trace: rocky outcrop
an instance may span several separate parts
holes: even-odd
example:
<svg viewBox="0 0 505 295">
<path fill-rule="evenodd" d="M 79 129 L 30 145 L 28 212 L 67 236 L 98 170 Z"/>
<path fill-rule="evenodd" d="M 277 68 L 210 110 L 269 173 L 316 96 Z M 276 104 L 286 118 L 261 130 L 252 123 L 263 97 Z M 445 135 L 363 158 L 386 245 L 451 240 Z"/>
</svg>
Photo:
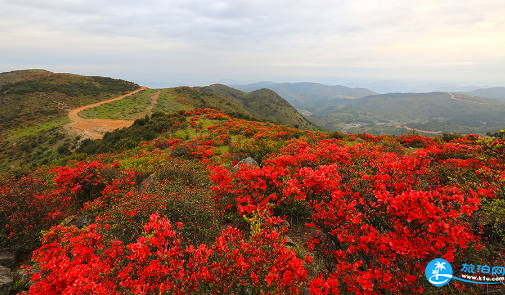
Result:
<svg viewBox="0 0 505 295">
<path fill-rule="evenodd" d="M 8 268 L 4 266 L 0 266 L 0 295 L 8 295 L 11 289 L 12 285 L 14 281 L 13 276 L 9 268 Z"/>
<path fill-rule="evenodd" d="M 72 216 L 68 219 L 63 222 L 63 223 L 65 226 L 69 226 L 73 225 L 80 229 L 86 226 L 88 226 L 92 224 L 93 222 L 93 220 L 88 216 L 84 214 L 79 214 L 81 215 Z"/>
<path fill-rule="evenodd" d="M 0 266 L 3 266 L 8 268 L 14 265 L 16 261 L 17 256 L 16 252 L 10 251 L 4 251 L 0 252 Z"/>
<path fill-rule="evenodd" d="M 259 167 L 259 165 L 255 160 L 250 157 L 249 157 L 242 160 L 233 167 L 230 169 L 230 173 L 233 174 L 235 174 L 242 166 L 246 165 L 255 166 Z"/>
<path fill-rule="evenodd" d="M 28 273 L 26 270 L 20 269 L 14 273 L 13 274 L 13 278 L 14 282 L 18 282 L 20 281 L 24 282 L 24 286 L 21 288 L 24 290 L 29 290 L 29 289 L 33 284 L 31 281 L 31 277 L 36 273 L 40 271 L 40 268 L 36 267 L 32 267 Z"/>
</svg>

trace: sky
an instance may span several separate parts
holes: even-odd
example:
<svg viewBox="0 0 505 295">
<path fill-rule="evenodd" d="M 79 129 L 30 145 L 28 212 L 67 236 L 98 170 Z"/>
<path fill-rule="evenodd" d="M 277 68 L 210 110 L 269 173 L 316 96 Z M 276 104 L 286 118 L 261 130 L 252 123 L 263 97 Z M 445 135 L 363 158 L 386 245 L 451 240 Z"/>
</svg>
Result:
<svg viewBox="0 0 505 295">
<path fill-rule="evenodd" d="M 123 79 L 146 85 L 201 85 L 215 83 L 249 83 L 261 81 L 290 82 L 306 81 L 333 84 L 386 80 L 443 82 L 470 85 L 505 86 L 505 1 L 493 0 L 228 0 L 10 0 L 0 0 L 0 72 L 35 68 L 58 72 L 104 76 Z"/>
</svg>

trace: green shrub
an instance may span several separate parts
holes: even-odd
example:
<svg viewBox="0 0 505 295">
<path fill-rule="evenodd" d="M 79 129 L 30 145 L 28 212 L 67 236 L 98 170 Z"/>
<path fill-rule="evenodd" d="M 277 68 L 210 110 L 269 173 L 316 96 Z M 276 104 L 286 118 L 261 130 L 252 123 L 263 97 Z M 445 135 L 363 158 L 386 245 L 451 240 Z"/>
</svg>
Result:
<svg viewBox="0 0 505 295">
<path fill-rule="evenodd" d="M 446 133 L 444 132 L 441 137 L 443 141 L 448 142 L 455 139 L 461 138 L 464 136 L 459 133 L 453 132 L 455 133 Z"/>
<path fill-rule="evenodd" d="M 343 140 L 347 138 L 347 135 L 343 133 L 336 131 L 331 133 L 330 132 L 330 136 L 331 138 Z"/>
</svg>

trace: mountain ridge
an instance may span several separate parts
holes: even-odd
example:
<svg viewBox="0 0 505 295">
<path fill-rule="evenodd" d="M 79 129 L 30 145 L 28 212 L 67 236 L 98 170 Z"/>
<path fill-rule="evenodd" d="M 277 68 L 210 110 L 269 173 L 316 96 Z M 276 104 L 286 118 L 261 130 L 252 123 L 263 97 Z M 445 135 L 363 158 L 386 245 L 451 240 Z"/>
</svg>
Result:
<svg viewBox="0 0 505 295">
<path fill-rule="evenodd" d="M 262 117 L 276 123 L 282 124 L 302 129 L 311 130 L 318 130 L 321 128 L 309 121 L 294 108 L 289 102 L 274 91 L 267 88 L 262 88 L 248 93 L 222 84 L 214 84 L 208 86 L 196 88 L 202 90 L 220 95 L 240 101 L 245 109 L 249 111 L 253 115 L 257 117 Z"/>
<path fill-rule="evenodd" d="M 481 97 L 493 98 L 503 100 L 505 101 L 505 87 L 492 87 L 488 88 L 481 88 L 466 92 L 459 92 L 459 93 L 468 95 L 472 96 Z"/>
<path fill-rule="evenodd" d="M 377 94 L 377 93 L 364 88 L 352 88 L 340 85 L 333 86 L 309 82 L 287 83 L 259 82 L 259 83 L 243 85 L 230 85 L 230 86 L 246 92 L 257 90 L 258 87 L 271 89 L 281 96 L 292 105 L 298 109 L 311 109 L 316 107 L 315 104 L 326 104 L 332 101 L 338 101 L 363 97 L 369 95 Z"/>
</svg>

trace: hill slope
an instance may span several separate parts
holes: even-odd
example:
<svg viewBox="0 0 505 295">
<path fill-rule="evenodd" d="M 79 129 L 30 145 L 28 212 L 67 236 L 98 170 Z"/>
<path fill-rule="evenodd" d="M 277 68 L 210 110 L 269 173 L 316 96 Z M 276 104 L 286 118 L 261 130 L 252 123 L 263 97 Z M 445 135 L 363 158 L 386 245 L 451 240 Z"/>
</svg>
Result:
<svg viewBox="0 0 505 295">
<path fill-rule="evenodd" d="M 307 130 L 319 130 L 319 127 L 305 119 L 289 102 L 270 89 L 264 88 L 247 93 L 221 84 L 215 84 L 206 87 L 198 88 L 204 91 L 220 95 L 239 102 L 249 113 L 256 117 L 266 119 L 276 123 L 278 123 Z"/>
<path fill-rule="evenodd" d="M 34 79 L 39 78 L 43 76 L 47 76 L 53 74 L 52 72 L 40 69 L 29 69 L 27 70 L 19 70 L 7 72 L 0 73 L 0 86 L 10 83 L 19 82 L 25 80 Z"/>
<path fill-rule="evenodd" d="M 236 85 L 232 87 L 245 91 L 252 91 L 258 89 L 259 86 L 273 90 L 295 107 L 299 109 L 307 110 L 311 112 L 315 111 L 320 107 L 324 108 L 327 104 L 338 103 L 351 99 L 377 94 L 377 93 L 364 88 L 351 88 L 344 86 L 332 86 L 315 83 L 304 82 L 296 83 L 282 83 L 260 82 L 260 83 L 245 85 Z"/>
<path fill-rule="evenodd" d="M 103 77 L 91 77 L 69 74 L 46 73 L 40 76 L 29 79 L 23 79 L 19 81 L 5 84 L 0 87 L 0 106 L 0 123 L 2 127 L 0 129 L 0 136 L 6 132 L 20 129 L 20 130 L 56 119 L 60 117 L 65 117 L 67 111 L 74 108 L 106 99 L 121 95 L 139 88 L 137 84 L 121 80 Z M 0 74 L 0 79 L 4 76 L 13 77 L 12 72 L 8 73 Z"/>
<path fill-rule="evenodd" d="M 505 103 L 495 99 L 489 98 L 473 97 L 462 94 L 452 94 L 444 92 L 435 92 L 431 93 L 400 93 L 368 96 L 357 100 L 338 110 L 327 112 L 322 118 L 340 127 L 360 127 L 360 129 L 347 129 L 351 132 L 365 132 L 372 130 L 376 131 L 381 129 L 372 125 L 401 126 L 408 124 L 412 129 L 415 123 L 415 129 L 430 131 L 450 132 L 477 133 L 483 134 L 494 131 L 505 125 L 505 118 L 502 114 L 505 110 Z M 391 133 L 387 129 L 381 128 L 384 132 Z M 366 129 L 364 125 L 374 128 Z"/>
<path fill-rule="evenodd" d="M 491 87 L 493 88 L 477 89 L 472 91 L 466 92 L 462 93 L 471 96 L 483 97 L 500 99 L 501 100 L 505 100 L 505 87 Z"/>
<path fill-rule="evenodd" d="M 448 121 L 460 121 L 468 126 L 483 126 L 483 122 L 487 122 L 486 125 L 491 126 L 497 126 L 505 124 L 505 118 L 502 114 L 505 109 L 505 104 L 494 99 L 470 97 L 470 96 L 459 94 L 452 95 L 448 93 L 441 92 L 410 94 L 388 94 L 364 97 L 341 111 L 351 110 L 371 114 L 367 116 L 377 120 L 404 123 L 439 120 Z"/>
<path fill-rule="evenodd" d="M 0 171 L 12 166 L 17 166 L 23 164 L 37 164 L 44 163 L 67 153 L 76 145 L 72 142 L 76 136 L 69 136 L 63 126 L 69 122 L 67 112 L 74 108 L 112 98 L 132 91 L 139 88 L 139 85 L 127 81 L 103 77 L 90 77 L 71 74 L 60 74 L 39 70 L 24 70 L 4 73 L 0 74 L 0 81 L 11 81 L 0 86 Z"/>
</svg>

